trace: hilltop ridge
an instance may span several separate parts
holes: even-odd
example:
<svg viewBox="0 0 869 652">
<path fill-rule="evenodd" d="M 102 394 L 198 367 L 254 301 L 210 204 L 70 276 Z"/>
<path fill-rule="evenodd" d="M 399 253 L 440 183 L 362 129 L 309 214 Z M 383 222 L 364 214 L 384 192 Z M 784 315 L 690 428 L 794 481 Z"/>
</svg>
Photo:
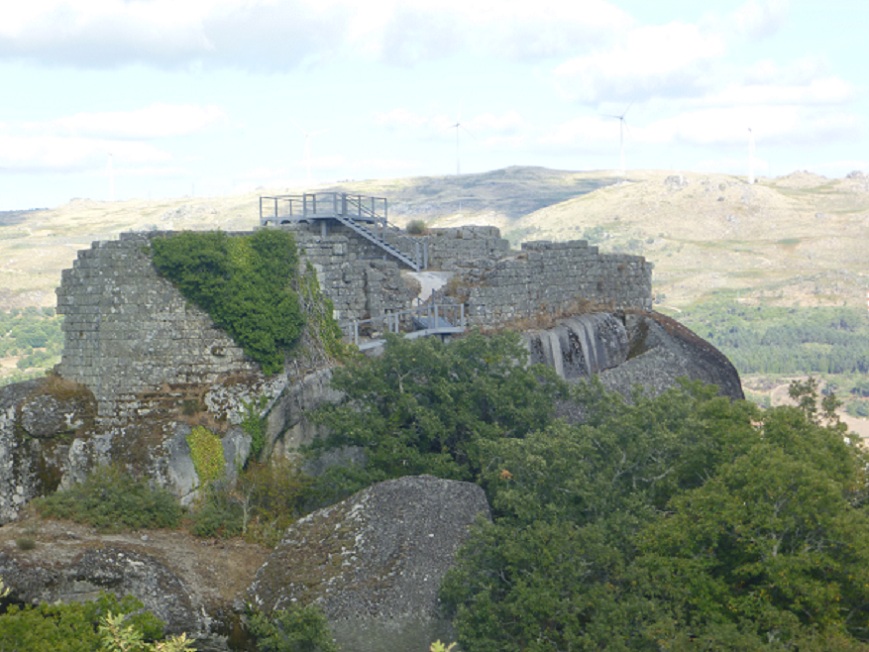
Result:
<svg viewBox="0 0 869 652">
<path fill-rule="evenodd" d="M 631 171 L 624 183 L 607 171 L 572 172 L 533 167 L 512 167 L 480 174 L 349 182 L 317 188 L 385 196 L 389 201 L 389 219 L 401 225 L 418 218 L 433 226 L 472 224 L 497 226 L 514 245 L 524 241 L 586 239 L 603 251 L 641 254 L 655 264 L 654 289 L 660 304 L 680 308 L 723 291 L 741 298 L 789 305 L 862 305 L 865 297 L 864 243 L 869 233 L 869 176 L 856 172 L 843 179 L 830 179 L 802 171 L 748 185 L 744 178 L 729 175 L 662 171 Z M 305 189 L 271 187 L 233 196 L 109 202 L 78 199 L 57 208 L 20 212 L 0 225 L 0 309 L 52 305 L 61 270 L 69 266 L 79 250 L 131 230 L 248 230 L 258 223 L 258 196 L 301 191 Z"/>
</svg>

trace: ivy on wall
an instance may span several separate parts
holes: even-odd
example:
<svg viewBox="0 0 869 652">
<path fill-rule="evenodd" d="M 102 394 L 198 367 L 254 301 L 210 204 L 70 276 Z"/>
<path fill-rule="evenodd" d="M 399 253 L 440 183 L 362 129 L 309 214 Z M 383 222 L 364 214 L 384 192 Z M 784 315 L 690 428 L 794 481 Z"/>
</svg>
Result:
<svg viewBox="0 0 869 652">
<path fill-rule="evenodd" d="M 250 358 L 259 363 L 266 374 L 275 374 L 283 368 L 284 360 L 301 336 L 305 321 L 298 294 L 294 288 L 298 283 L 298 253 L 293 235 L 280 229 L 261 229 L 250 235 L 230 237 L 222 232 L 184 232 L 154 239 L 151 248 L 152 260 L 158 272 L 173 283 L 186 298 L 207 312 L 217 325 L 229 333 Z"/>
</svg>

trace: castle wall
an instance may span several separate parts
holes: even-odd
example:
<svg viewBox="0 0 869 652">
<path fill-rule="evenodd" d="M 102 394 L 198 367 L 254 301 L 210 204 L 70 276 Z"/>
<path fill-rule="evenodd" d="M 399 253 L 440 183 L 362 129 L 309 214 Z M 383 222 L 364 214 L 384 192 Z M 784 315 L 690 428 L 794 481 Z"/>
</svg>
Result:
<svg viewBox="0 0 869 652">
<path fill-rule="evenodd" d="M 65 346 L 58 373 L 88 387 L 97 398 L 99 418 L 104 422 L 145 416 L 161 409 L 176 410 L 185 403 L 207 401 L 202 388 L 228 382 L 233 376 L 263 382 L 258 366 L 249 360 L 227 334 L 214 326 L 207 313 L 187 302 L 170 283 L 157 274 L 145 249 L 157 233 L 122 234 L 119 240 L 94 243 L 90 250 L 81 251 L 72 269 L 64 271 L 58 295 L 58 312 L 64 315 Z M 543 313 L 566 314 L 587 303 L 616 308 L 651 308 L 651 265 L 639 256 L 603 254 L 583 241 L 526 243 L 520 252 L 512 251 L 493 226 L 437 230 L 425 236 L 412 237 L 391 232 L 388 237 L 400 242 L 404 251 L 419 243 L 428 243 L 430 268 L 455 271 L 458 283 L 451 284 L 467 305 L 466 314 L 473 325 L 497 326 Z M 332 226 L 324 239 L 317 225 L 291 227 L 303 260 L 314 265 L 323 293 L 333 301 L 336 318 L 342 323 L 408 308 L 415 293 L 406 285 L 397 261 L 384 258 L 384 252 L 345 229 Z"/>
<path fill-rule="evenodd" d="M 316 271 L 321 289 L 333 303 L 336 320 L 340 322 L 365 319 L 406 308 L 413 296 L 405 285 L 399 265 L 393 258 L 385 258 L 385 252 L 342 226 L 330 226 L 327 237 L 322 239 L 318 224 L 313 226 L 283 227 L 293 232 L 303 259 L 312 264 Z"/>
<path fill-rule="evenodd" d="M 652 265 L 639 256 L 600 253 L 584 241 L 575 241 L 558 243 L 541 241 L 523 244 L 521 252 L 502 259 L 489 269 L 478 269 L 464 275 L 458 291 L 466 296 L 468 318 L 475 325 L 496 326 L 540 314 L 559 314 L 574 311 L 584 303 L 615 308 L 634 308 L 651 309 L 651 279 Z"/>
<path fill-rule="evenodd" d="M 174 395 L 178 403 L 197 398 L 184 395 L 184 387 L 213 383 L 232 374 L 258 374 L 258 366 L 245 358 L 242 349 L 223 331 L 215 327 L 207 313 L 187 302 L 169 282 L 158 275 L 144 249 L 148 246 L 150 236 L 142 234 L 122 234 L 119 240 L 93 243 L 91 249 L 80 251 L 72 269 L 64 270 L 61 284 L 57 291 L 59 313 L 64 315 L 64 348 L 59 370 L 60 376 L 85 384 L 94 394 L 98 404 L 98 415 L 104 420 L 144 415 L 154 408 L 154 401 L 145 394 L 166 387 L 165 399 Z"/>
<path fill-rule="evenodd" d="M 495 227 L 470 225 L 455 228 L 429 229 L 426 235 L 416 236 L 389 234 L 387 239 L 405 253 L 411 255 L 419 247 L 426 246 L 428 250 L 428 260 L 430 268 L 441 270 L 455 270 L 481 264 L 510 254 L 510 243 L 501 237 L 499 229 Z"/>
</svg>

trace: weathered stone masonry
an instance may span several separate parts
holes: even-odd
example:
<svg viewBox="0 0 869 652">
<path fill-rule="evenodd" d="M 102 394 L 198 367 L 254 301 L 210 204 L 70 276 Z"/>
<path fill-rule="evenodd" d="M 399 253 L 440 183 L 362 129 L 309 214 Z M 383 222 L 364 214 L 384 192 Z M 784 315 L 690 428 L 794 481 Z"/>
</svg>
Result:
<svg viewBox="0 0 869 652">
<path fill-rule="evenodd" d="M 473 270 L 465 276 L 468 315 L 472 323 L 487 326 L 495 326 L 542 314 L 559 314 L 576 310 L 582 302 L 615 309 L 634 308 L 651 309 L 651 277 L 652 265 L 639 256 L 616 254 L 602 254 L 582 240 L 561 243 L 545 242 L 532 242 L 523 244 L 521 252 L 500 260 L 490 269 Z"/>
<path fill-rule="evenodd" d="M 241 348 L 223 331 L 215 327 L 207 314 L 185 300 L 171 284 L 157 274 L 145 250 L 150 236 L 142 234 L 122 234 L 120 240 L 94 243 L 91 249 L 80 251 L 72 269 L 64 270 L 57 293 L 59 313 L 64 315 L 64 349 L 59 371 L 61 376 L 86 385 L 96 397 L 99 416 L 103 419 L 143 416 L 151 408 L 144 393 L 160 388 L 183 393 L 185 386 L 194 387 L 215 382 L 233 374 L 259 374 L 257 365 L 246 359 Z"/>
<path fill-rule="evenodd" d="M 99 419 L 104 423 L 146 416 L 168 399 L 176 408 L 186 400 L 203 400 L 203 392 L 221 393 L 220 385 L 233 376 L 264 382 L 258 369 L 204 311 L 187 302 L 171 284 L 157 274 L 146 250 L 151 238 L 160 233 L 122 234 L 118 241 L 98 242 L 80 253 L 72 269 L 64 270 L 58 294 L 58 312 L 64 315 L 65 344 L 59 375 L 87 386 L 97 399 Z M 562 314 L 585 302 L 615 308 L 651 308 L 651 265 L 639 256 L 602 254 L 582 241 L 563 243 L 526 243 L 520 252 L 513 251 L 494 227 L 464 227 L 440 230 L 415 238 L 392 231 L 388 236 L 406 248 L 427 245 L 430 268 L 452 271 L 472 325 L 496 326 L 541 313 Z M 304 263 L 314 265 L 323 291 L 334 303 L 336 316 L 341 321 L 372 317 L 407 308 L 412 298 L 397 262 L 384 258 L 382 251 L 337 227 L 324 239 L 316 229 L 293 227 Z"/>
</svg>

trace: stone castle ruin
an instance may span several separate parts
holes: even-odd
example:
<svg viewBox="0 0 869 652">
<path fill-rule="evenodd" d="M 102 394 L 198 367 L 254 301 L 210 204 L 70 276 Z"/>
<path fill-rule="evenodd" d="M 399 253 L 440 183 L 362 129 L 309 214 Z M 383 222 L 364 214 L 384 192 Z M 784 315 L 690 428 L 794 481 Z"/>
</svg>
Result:
<svg viewBox="0 0 869 652">
<path fill-rule="evenodd" d="M 567 315 L 582 305 L 611 309 L 651 309 L 651 265 L 638 255 L 602 254 L 584 241 L 526 243 L 520 251 L 513 250 L 495 227 L 466 227 L 434 230 L 415 237 L 393 227 L 369 231 L 375 238 L 361 237 L 358 224 L 320 209 L 314 217 L 304 214 L 275 228 L 273 219 L 263 219 L 266 228 L 292 229 L 304 263 L 314 266 L 322 291 L 333 303 L 336 320 L 346 327 L 358 320 L 376 322 L 420 303 L 419 277 L 428 274 L 439 288 L 429 300 L 462 305 L 467 327 L 491 328 L 505 326 L 542 315 Z M 216 387 L 203 399 L 218 413 L 227 392 L 226 379 L 256 377 L 258 369 L 229 337 L 213 325 L 208 315 L 188 303 L 170 283 L 157 274 L 146 251 L 149 240 L 160 232 L 122 234 L 117 241 L 97 242 L 79 254 L 72 269 L 64 271 L 58 293 L 58 312 L 64 315 L 65 342 L 59 375 L 88 387 L 96 397 L 98 418 L 109 424 L 152 415 L 162 405 L 200 400 L 202 387 Z M 423 251 L 426 267 L 409 268 Z M 406 257 L 396 257 L 392 252 L 408 252 Z"/>
<path fill-rule="evenodd" d="M 0 522 L 10 521 L 30 498 L 82 480 L 97 466 L 118 461 L 190 502 L 200 487 L 186 440 L 193 425 L 204 423 L 221 436 L 228 478 L 250 454 L 251 438 L 241 425 L 253 408 L 266 427 L 264 455 L 289 455 L 322 433 L 306 416 L 310 408 L 340 399 L 330 387 L 331 363 L 314 347 L 302 347 L 281 373 L 268 377 L 204 311 L 188 302 L 172 284 L 156 272 L 148 251 L 151 239 L 163 233 L 124 233 L 117 240 L 98 242 L 79 253 L 72 268 L 64 271 L 57 296 L 65 337 L 63 356 L 52 379 L 2 388 L 0 402 Z M 412 330 L 420 320 L 403 318 L 437 308 L 434 332 L 511 327 L 522 332 L 532 362 L 548 364 L 569 381 L 596 375 L 610 388 L 628 394 L 638 385 L 659 393 L 684 376 L 716 384 L 726 396 L 743 397 L 737 373 L 722 354 L 679 324 L 651 310 L 651 265 L 638 255 L 604 254 L 584 242 L 531 242 L 514 251 L 494 227 L 466 226 L 411 235 L 358 208 L 364 203 L 331 193 L 315 211 L 294 206 L 292 215 L 279 209 L 261 216 L 263 227 L 293 230 L 303 267 L 315 270 L 322 291 L 334 304 L 334 314 L 350 340 L 361 333 L 375 341 L 386 328 Z M 457 313 L 462 320 L 440 328 Z M 405 335 L 428 334 L 426 328 Z"/>
<path fill-rule="evenodd" d="M 231 480 L 251 455 L 253 437 L 242 425 L 252 414 L 265 431 L 261 459 L 291 454 L 323 433 L 306 416 L 311 408 L 342 399 L 330 386 L 332 365 L 313 342 L 304 341 L 282 372 L 268 377 L 205 312 L 188 302 L 152 265 L 149 242 L 164 233 L 128 233 L 81 251 L 57 290 L 58 312 L 64 315 L 64 353 L 54 376 L 0 388 L 0 525 L 16 520 L 29 500 L 79 483 L 105 465 L 115 463 L 173 492 L 186 505 L 194 502 L 202 490 L 189 439 L 195 425 L 204 425 L 220 438 L 226 479 Z M 313 270 L 349 340 L 374 345 L 387 328 L 411 337 L 477 327 L 484 329 L 514 328 L 522 333 L 531 361 L 550 365 L 566 380 L 597 376 L 607 387 L 629 394 L 639 385 L 658 393 L 684 376 L 719 385 L 722 395 L 742 397 L 738 374 L 722 354 L 679 324 L 651 310 L 651 265 L 639 256 L 603 254 L 585 242 L 532 242 L 514 251 L 495 228 L 468 226 L 413 235 L 388 225 L 385 201 L 325 193 L 266 199 L 260 227 L 291 229 L 305 270 Z M 0 564 L 19 601 L 78 600 L 85 590 L 133 594 L 177 631 L 193 632 L 221 649 L 224 633 L 215 625 L 247 600 L 269 610 L 307 591 L 312 577 L 325 592 L 321 604 L 334 635 L 347 650 L 422 649 L 434 640 L 455 638 L 439 611 L 437 589 L 471 523 L 490 512 L 483 491 L 476 485 L 423 476 L 379 483 L 338 504 L 316 512 L 292 525 L 243 593 L 231 599 L 205 588 L 196 570 L 216 564 L 212 547 L 204 546 L 200 563 L 175 565 L 140 550 L 146 536 L 125 547 L 115 541 L 63 541 L 64 562 L 6 548 Z M 330 546 L 307 545 L 325 532 L 353 562 L 336 566 Z M 319 467 L 359 461 L 349 449 L 316 461 Z M 582 412 L 572 414 L 562 405 L 559 416 L 581 422 Z"/>
</svg>

